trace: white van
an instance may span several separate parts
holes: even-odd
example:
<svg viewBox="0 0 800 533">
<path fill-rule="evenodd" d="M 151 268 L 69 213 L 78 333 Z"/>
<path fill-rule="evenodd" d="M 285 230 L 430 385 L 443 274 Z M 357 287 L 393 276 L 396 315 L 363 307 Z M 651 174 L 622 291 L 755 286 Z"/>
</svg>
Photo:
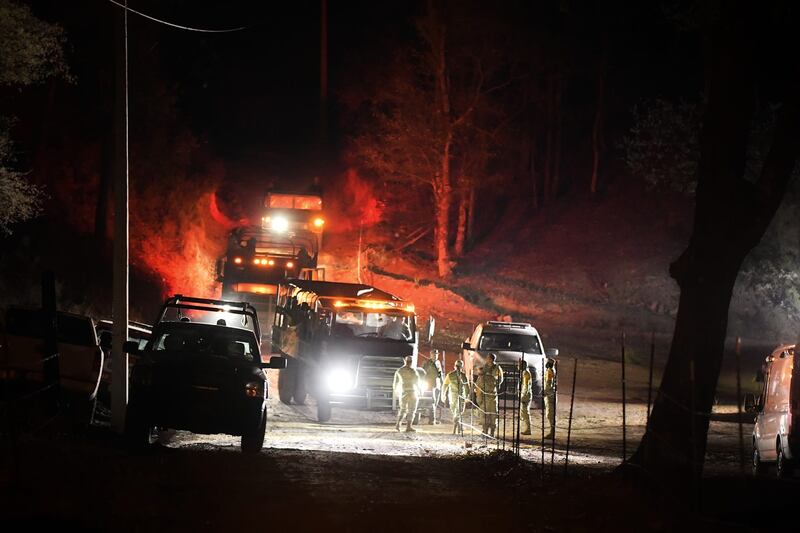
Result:
<svg viewBox="0 0 800 533">
<path fill-rule="evenodd" d="M 752 440 L 753 448 L 753 474 L 758 475 L 765 473 L 770 463 L 775 463 L 778 477 L 788 477 L 792 476 L 794 459 L 800 452 L 798 445 L 800 430 L 793 420 L 792 413 L 797 411 L 798 394 L 800 394 L 800 379 L 794 380 L 794 345 L 783 345 L 775 349 L 766 359 L 763 369 L 763 384 L 761 394 L 756 398 L 751 394 L 746 394 L 744 400 L 746 412 L 756 414 Z"/>
</svg>

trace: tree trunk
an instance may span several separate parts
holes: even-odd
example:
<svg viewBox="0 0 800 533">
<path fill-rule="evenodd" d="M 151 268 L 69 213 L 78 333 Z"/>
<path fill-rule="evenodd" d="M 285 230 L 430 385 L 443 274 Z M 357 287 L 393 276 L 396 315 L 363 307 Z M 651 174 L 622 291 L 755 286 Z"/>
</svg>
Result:
<svg viewBox="0 0 800 533">
<path fill-rule="evenodd" d="M 744 180 L 745 156 L 754 96 L 753 50 L 757 48 L 752 15 L 741 4 L 727 4 L 713 29 L 706 71 L 709 94 L 701 141 L 701 156 L 693 233 L 688 247 L 669 270 L 682 291 L 670 354 L 645 435 L 630 462 L 668 487 L 685 489 L 702 474 L 709 419 L 722 360 L 731 293 L 742 261 L 762 237 L 783 197 L 800 149 L 800 116 L 796 102 L 783 105 L 776 127 L 774 139 L 757 184 Z M 796 91 L 789 93 L 796 98 Z"/>
<path fill-rule="evenodd" d="M 545 139 L 543 173 L 542 191 L 544 204 L 548 203 L 550 196 L 552 179 L 554 140 L 554 112 L 553 108 L 554 96 L 554 84 L 553 77 L 548 78 L 546 102 L 545 124 L 546 130 Z"/>
<path fill-rule="evenodd" d="M 476 197 L 476 189 L 475 185 L 470 185 L 468 193 L 467 223 L 467 233 L 466 237 L 467 243 L 474 243 L 474 228 Z"/>
<path fill-rule="evenodd" d="M 560 187 L 561 144 L 562 138 L 562 115 L 561 110 L 562 88 L 562 80 L 560 74 L 555 78 L 554 99 L 553 107 L 554 117 L 554 131 L 553 152 L 552 159 L 553 169 L 550 181 L 550 198 L 554 198 L 558 195 Z"/>
<path fill-rule="evenodd" d="M 458 199 L 459 203 L 458 212 L 456 232 L 456 237 L 454 247 L 454 255 L 457 257 L 462 257 L 465 251 L 467 219 L 467 206 L 468 198 L 467 191 L 462 187 L 459 192 Z"/>
<path fill-rule="evenodd" d="M 596 111 L 592 134 L 592 152 L 593 156 L 592 167 L 592 173 L 590 187 L 590 192 L 593 197 L 596 194 L 598 186 L 600 161 L 601 153 L 604 147 L 603 126 L 604 128 L 604 100 L 606 69 L 606 61 L 604 57 L 598 66 L 597 71 L 597 78 Z"/>
<path fill-rule="evenodd" d="M 450 206 L 452 201 L 452 187 L 450 179 L 450 149 L 452 141 L 449 136 L 443 151 L 441 165 L 441 172 L 436 181 L 434 188 L 434 195 L 436 215 L 435 242 L 438 275 L 443 278 L 449 277 L 452 269 L 450 259 L 448 246 Z"/>
</svg>

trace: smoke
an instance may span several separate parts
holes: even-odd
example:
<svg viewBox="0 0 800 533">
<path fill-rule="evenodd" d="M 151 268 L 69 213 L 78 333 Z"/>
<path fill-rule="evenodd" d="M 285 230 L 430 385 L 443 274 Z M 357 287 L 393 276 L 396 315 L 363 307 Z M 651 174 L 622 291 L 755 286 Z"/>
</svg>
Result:
<svg viewBox="0 0 800 533">
<path fill-rule="evenodd" d="M 383 218 L 385 206 L 379 199 L 372 184 L 364 179 L 354 169 L 349 169 L 345 174 L 337 179 L 335 184 L 326 191 L 325 198 L 325 211 L 329 221 L 326 230 L 337 232 L 345 232 L 358 228 L 360 224 L 371 226 L 380 222 Z"/>
</svg>

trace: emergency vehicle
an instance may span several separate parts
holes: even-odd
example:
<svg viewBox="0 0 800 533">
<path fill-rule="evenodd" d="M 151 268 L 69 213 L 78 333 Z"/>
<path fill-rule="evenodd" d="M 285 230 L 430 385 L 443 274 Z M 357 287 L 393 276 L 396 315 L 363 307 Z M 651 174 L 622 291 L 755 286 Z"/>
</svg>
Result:
<svg viewBox="0 0 800 533">
<path fill-rule="evenodd" d="M 273 349 L 289 358 L 288 368 L 279 375 L 279 396 L 282 402 L 303 404 L 309 393 L 316 399 L 318 420 L 322 422 L 330 420 L 332 403 L 368 408 L 392 408 L 394 372 L 403 365 L 404 356 L 411 355 L 416 367 L 418 351 L 418 336 L 414 304 L 370 285 L 308 280 L 291 280 L 278 288 L 272 343 Z"/>
<path fill-rule="evenodd" d="M 508 391 L 515 391 L 518 372 L 517 367 L 520 357 L 524 358 L 531 373 L 533 394 L 534 398 L 532 403 L 537 409 L 542 407 L 542 390 L 545 359 L 557 357 L 558 349 L 545 349 L 538 330 L 529 323 L 493 321 L 477 324 L 472 334 L 462 345 L 462 358 L 464 362 L 464 370 L 468 376 L 476 375 L 479 368 L 486 364 L 489 353 L 497 354 L 496 362 L 503 370 L 506 377 L 499 391 L 501 397 Z"/>
<path fill-rule="evenodd" d="M 217 281 L 222 282 L 222 298 L 226 300 L 247 301 L 256 308 L 262 321 L 261 330 L 269 337 L 278 284 L 289 278 L 319 278 L 318 258 L 325 221 L 322 215 L 322 198 L 318 195 L 269 192 L 265 197 L 265 209 L 260 225 L 239 227 L 231 231 L 225 256 L 217 261 Z"/>
<path fill-rule="evenodd" d="M 790 477 L 793 473 L 794 464 L 799 453 L 800 431 L 796 422 L 797 404 L 800 393 L 800 379 L 794 369 L 795 345 L 782 345 L 777 348 L 766 358 L 762 372 L 762 391 L 756 399 L 752 394 L 745 394 L 745 411 L 756 414 L 752 438 L 753 454 L 752 465 L 754 474 L 759 475 L 765 473 L 770 463 L 776 464 L 777 477 Z"/>
</svg>

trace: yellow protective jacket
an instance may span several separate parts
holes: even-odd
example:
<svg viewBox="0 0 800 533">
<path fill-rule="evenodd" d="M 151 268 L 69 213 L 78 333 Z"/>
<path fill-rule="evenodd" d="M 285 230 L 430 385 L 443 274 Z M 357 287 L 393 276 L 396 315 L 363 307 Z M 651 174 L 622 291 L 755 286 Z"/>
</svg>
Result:
<svg viewBox="0 0 800 533">
<path fill-rule="evenodd" d="M 413 392 L 418 395 L 420 388 L 420 379 L 416 369 L 409 367 L 403 366 L 396 371 L 394 375 L 393 386 L 394 390 L 399 394 L 405 392 Z"/>
</svg>

